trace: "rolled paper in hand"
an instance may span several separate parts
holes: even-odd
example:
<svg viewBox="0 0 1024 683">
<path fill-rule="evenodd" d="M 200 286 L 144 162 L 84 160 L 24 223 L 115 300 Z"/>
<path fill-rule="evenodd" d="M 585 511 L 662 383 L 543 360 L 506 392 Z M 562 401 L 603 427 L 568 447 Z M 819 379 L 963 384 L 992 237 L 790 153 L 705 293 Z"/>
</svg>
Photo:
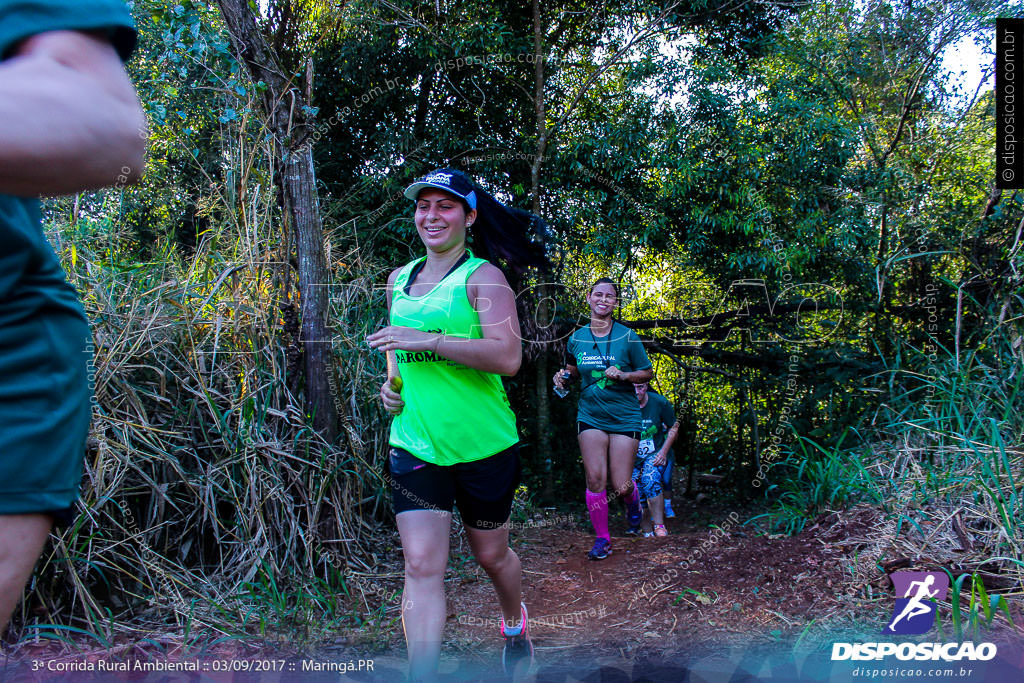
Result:
<svg viewBox="0 0 1024 683">
<path fill-rule="evenodd" d="M 403 383 L 398 366 L 397 358 L 394 351 L 386 351 L 387 365 L 387 374 L 392 390 L 396 392 L 401 392 Z"/>
</svg>

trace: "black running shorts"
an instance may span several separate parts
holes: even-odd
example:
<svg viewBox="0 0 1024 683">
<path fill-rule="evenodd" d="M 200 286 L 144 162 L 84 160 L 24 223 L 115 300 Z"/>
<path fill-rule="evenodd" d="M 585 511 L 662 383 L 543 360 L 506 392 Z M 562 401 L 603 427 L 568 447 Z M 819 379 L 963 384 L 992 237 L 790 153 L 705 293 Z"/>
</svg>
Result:
<svg viewBox="0 0 1024 683">
<path fill-rule="evenodd" d="M 417 458 L 404 449 L 390 447 L 385 480 L 392 492 L 392 499 L 396 515 L 407 511 L 424 509 L 451 512 L 457 506 L 464 525 L 479 529 L 497 529 L 508 521 L 516 488 L 520 484 L 521 470 L 517 444 L 494 455 L 476 461 L 445 466 L 434 465 Z"/>
<path fill-rule="evenodd" d="M 625 436 L 635 440 L 639 440 L 640 435 L 639 431 L 624 432 L 620 431 L 609 431 L 592 425 L 586 422 L 579 421 L 577 422 L 578 430 L 578 434 L 582 433 L 583 431 L 592 429 L 606 432 L 608 434 L 612 434 Z"/>
</svg>

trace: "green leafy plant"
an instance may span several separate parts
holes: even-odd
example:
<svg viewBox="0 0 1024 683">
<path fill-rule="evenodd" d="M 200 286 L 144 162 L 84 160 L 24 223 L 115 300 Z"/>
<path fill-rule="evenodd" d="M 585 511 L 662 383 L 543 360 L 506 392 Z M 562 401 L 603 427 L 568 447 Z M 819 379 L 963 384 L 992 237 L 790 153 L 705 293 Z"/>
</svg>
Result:
<svg viewBox="0 0 1024 683">
<path fill-rule="evenodd" d="M 981 638 L 982 629 L 990 629 L 996 616 L 1001 612 L 1009 625 L 1014 627 L 1014 621 L 1005 597 L 997 594 L 990 595 L 986 590 L 981 576 L 977 573 L 960 575 L 954 579 L 948 570 L 944 570 L 950 577 L 950 590 L 949 595 L 952 635 L 958 642 L 964 642 L 965 636 L 977 640 Z M 965 583 L 969 583 L 970 590 L 966 613 L 962 610 L 965 593 Z M 936 625 L 941 636 L 943 632 L 941 620 L 941 611 L 936 611 Z"/>
<path fill-rule="evenodd" d="M 880 502 L 881 495 L 873 476 L 866 468 L 859 451 L 845 451 L 841 449 L 842 438 L 834 448 L 824 448 L 808 437 L 799 435 L 796 439 L 796 450 L 772 468 L 772 479 L 781 481 L 768 489 L 778 495 L 774 510 L 754 517 L 748 523 L 761 518 L 766 519 L 773 531 L 789 534 L 799 533 L 807 522 L 825 510 L 841 508 L 858 501 Z"/>
</svg>

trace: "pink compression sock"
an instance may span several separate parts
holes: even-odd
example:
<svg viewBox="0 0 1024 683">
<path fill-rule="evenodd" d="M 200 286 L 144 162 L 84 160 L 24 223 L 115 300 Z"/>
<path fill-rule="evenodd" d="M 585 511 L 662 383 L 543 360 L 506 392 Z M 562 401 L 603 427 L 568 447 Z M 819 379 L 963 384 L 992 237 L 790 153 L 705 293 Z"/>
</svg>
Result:
<svg viewBox="0 0 1024 683">
<path fill-rule="evenodd" d="M 607 497 L 604 492 L 596 493 L 586 490 L 586 500 L 587 506 L 595 534 L 599 538 L 603 538 L 610 541 L 610 537 L 608 527 L 608 508 Z"/>
<path fill-rule="evenodd" d="M 631 492 L 625 496 L 625 502 L 628 508 L 630 507 L 639 505 L 640 499 L 638 488 L 635 481 L 631 481 L 632 487 Z"/>
</svg>

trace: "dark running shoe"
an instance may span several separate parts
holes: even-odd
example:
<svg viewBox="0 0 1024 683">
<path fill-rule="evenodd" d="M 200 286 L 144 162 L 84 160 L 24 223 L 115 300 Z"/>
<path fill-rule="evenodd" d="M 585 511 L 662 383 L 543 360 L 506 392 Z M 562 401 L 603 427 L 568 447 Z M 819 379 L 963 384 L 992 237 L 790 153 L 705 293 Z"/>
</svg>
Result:
<svg viewBox="0 0 1024 683">
<path fill-rule="evenodd" d="M 503 672 L 514 679 L 524 677 L 530 673 L 534 663 L 534 649 L 529 636 L 529 623 L 527 610 L 525 603 L 521 603 L 521 612 L 522 626 L 519 634 L 509 635 L 505 633 L 505 626 L 503 617 L 501 623 L 501 631 L 505 641 L 502 656 Z"/>
<path fill-rule="evenodd" d="M 607 558 L 612 552 L 610 541 L 603 538 L 597 538 L 592 548 L 587 555 L 588 559 L 593 560 L 602 560 Z"/>
<path fill-rule="evenodd" d="M 625 533 L 632 536 L 643 536 L 643 531 L 642 527 L 638 525 L 639 526 L 631 526 L 627 529 Z"/>
<path fill-rule="evenodd" d="M 630 527 L 639 527 L 643 519 L 643 511 L 638 499 L 637 502 L 632 504 L 626 502 L 626 508 L 628 516 L 628 520 Z"/>
</svg>

